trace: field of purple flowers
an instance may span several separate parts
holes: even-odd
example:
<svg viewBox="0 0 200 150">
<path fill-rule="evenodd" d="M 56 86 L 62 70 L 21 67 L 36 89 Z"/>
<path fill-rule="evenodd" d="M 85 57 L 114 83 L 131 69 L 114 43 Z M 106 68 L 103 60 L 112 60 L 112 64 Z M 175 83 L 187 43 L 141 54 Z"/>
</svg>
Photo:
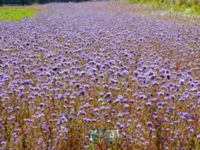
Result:
<svg viewBox="0 0 200 150">
<path fill-rule="evenodd" d="M 128 150 L 134 149 L 149 150 L 195 150 L 200 149 L 200 25 L 193 23 L 183 23 L 173 20 L 166 20 L 140 14 L 134 15 L 130 12 L 130 7 L 125 5 L 112 2 L 84 2 L 86 3 L 51 4 L 45 5 L 47 9 L 31 20 L 26 19 L 20 22 L 0 22 L 0 149 L 10 149 L 17 150 L 25 149 L 29 150 L 33 149 L 68 150 L 98 149 L 105 150 L 109 148 L 115 150 L 123 149 Z M 90 141 L 91 130 L 102 130 L 119 130 L 119 136 L 114 141 L 100 140 L 95 144 Z"/>
</svg>

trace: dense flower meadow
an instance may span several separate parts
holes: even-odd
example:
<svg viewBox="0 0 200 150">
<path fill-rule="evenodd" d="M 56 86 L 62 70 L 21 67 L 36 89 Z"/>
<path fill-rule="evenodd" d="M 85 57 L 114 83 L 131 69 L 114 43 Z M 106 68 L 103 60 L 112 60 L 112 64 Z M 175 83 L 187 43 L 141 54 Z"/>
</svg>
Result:
<svg viewBox="0 0 200 150">
<path fill-rule="evenodd" d="M 99 149 L 103 150 L 108 148 L 116 150 L 120 149 L 173 150 L 195 150 L 200 149 L 200 28 L 197 24 L 181 23 L 174 21 L 164 20 L 138 14 L 134 16 L 125 5 L 109 2 L 84 2 L 86 3 L 51 4 L 45 5 L 46 9 L 31 20 L 26 19 L 20 22 L 0 22 L 0 149 L 34 149 L 65 150 Z M 89 140 L 92 130 L 119 130 L 119 137 L 112 142 L 100 140 L 96 145 Z"/>
</svg>

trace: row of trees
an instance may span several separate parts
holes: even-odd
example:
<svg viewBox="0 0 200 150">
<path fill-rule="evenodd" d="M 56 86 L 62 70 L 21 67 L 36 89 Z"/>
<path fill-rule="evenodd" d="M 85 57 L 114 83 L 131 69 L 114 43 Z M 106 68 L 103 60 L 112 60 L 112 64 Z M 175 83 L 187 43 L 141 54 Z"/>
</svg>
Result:
<svg viewBox="0 0 200 150">
<path fill-rule="evenodd" d="M 77 1 L 75 2 L 81 1 L 85 1 L 83 0 L 0 0 L 0 6 L 3 6 L 3 4 L 10 5 L 29 5 L 34 3 L 38 3 L 42 4 L 52 2 L 62 2 Z"/>
<path fill-rule="evenodd" d="M 76 1 L 74 2 L 83 1 L 88 1 L 86 0 L 0 0 L 0 6 L 3 6 L 3 4 L 10 5 L 29 5 L 34 3 L 38 3 L 42 4 L 52 2 L 63 2 Z M 149 1 L 160 2 L 164 2 L 175 3 L 179 2 L 184 3 L 194 3 L 199 4 L 200 2 L 200 0 L 132 0 L 130 1 L 141 2 Z"/>
</svg>

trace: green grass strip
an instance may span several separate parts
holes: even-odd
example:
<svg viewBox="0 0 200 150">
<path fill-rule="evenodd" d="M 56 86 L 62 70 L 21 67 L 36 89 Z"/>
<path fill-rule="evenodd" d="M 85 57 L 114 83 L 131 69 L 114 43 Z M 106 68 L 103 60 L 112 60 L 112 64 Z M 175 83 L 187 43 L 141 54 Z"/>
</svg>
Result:
<svg viewBox="0 0 200 150">
<path fill-rule="evenodd" d="M 0 21 L 20 21 L 25 18 L 28 17 L 26 18 L 31 18 L 37 14 L 35 13 L 39 12 L 35 9 L 31 8 L 15 7 L 4 7 L 0 8 Z"/>
</svg>

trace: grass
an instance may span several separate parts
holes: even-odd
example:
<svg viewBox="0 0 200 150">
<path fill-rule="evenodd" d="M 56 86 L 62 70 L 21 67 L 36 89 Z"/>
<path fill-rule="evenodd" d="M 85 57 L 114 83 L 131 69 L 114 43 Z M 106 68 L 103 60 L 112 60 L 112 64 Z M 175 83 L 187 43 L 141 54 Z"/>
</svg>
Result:
<svg viewBox="0 0 200 150">
<path fill-rule="evenodd" d="M 3 7 L 1 8 L 0 9 L 0 21 L 20 21 L 24 19 L 25 18 L 31 18 L 36 15 L 36 14 L 38 11 L 38 10 L 34 8 L 18 7 Z"/>
<path fill-rule="evenodd" d="M 200 3 L 190 2 L 192 3 L 187 3 L 179 2 L 172 4 L 172 3 L 157 1 L 141 0 L 129 0 L 129 2 L 134 3 L 139 3 L 144 5 L 153 7 L 161 9 L 169 10 L 177 12 L 180 12 L 186 14 L 193 14 L 200 15 Z"/>
</svg>

